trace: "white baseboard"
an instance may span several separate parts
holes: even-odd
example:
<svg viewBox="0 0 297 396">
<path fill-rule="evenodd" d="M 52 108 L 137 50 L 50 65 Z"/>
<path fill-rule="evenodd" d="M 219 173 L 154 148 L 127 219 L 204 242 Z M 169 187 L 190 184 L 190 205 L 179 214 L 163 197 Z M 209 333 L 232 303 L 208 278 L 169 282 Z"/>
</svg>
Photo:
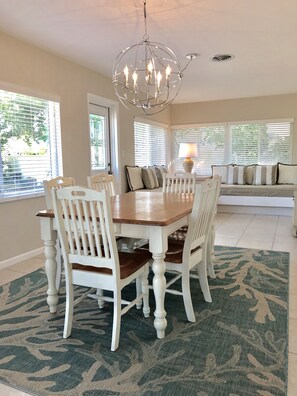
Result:
<svg viewBox="0 0 297 396">
<path fill-rule="evenodd" d="M 245 206 L 265 207 L 282 208 L 294 208 L 294 202 L 293 197 L 275 197 L 253 196 L 227 196 L 221 195 L 218 200 L 218 205 Z"/>
<path fill-rule="evenodd" d="M 42 254 L 44 251 L 44 247 L 40 247 L 40 248 L 24 253 L 20 255 L 16 256 L 13 257 L 0 262 L 0 269 L 6 268 L 13 265 L 18 263 L 36 256 L 37 255 Z"/>
<path fill-rule="evenodd" d="M 269 215 L 274 215 L 287 216 L 292 217 L 293 213 L 293 208 L 269 207 L 250 206 L 230 205 L 220 205 L 219 203 L 218 208 L 218 212 L 221 213 L 229 213 L 248 214 Z"/>
</svg>

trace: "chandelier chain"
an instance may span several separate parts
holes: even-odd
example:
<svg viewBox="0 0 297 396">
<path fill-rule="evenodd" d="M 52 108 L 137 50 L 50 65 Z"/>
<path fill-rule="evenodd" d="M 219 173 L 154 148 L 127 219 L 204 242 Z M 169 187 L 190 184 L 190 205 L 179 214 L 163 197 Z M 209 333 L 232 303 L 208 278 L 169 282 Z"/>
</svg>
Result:
<svg viewBox="0 0 297 396">
<path fill-rule="evenodd" d="M 144 3 L 144 21 L 145 31 L 145 35 L 143 37 L 144 41 L 147 41 L 149 39 L 149 35 L 147 33 L 147 19 L 146 4 L 146 0 L 144 0 L 143 5 Z"/>
</svg>

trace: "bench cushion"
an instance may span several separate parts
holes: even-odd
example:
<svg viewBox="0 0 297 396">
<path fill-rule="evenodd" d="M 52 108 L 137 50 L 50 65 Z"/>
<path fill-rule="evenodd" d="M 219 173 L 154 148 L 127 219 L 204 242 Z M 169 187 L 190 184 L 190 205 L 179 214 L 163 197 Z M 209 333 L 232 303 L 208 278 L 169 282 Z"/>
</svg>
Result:
<svg viewBox="0 0 297 396">
<path fill-rule="evenodd" d="M 221 195 L 242 196 L 254 196 L 277 197 L 292 197 L 295 190 L 297 190 L 297 185 L 288 184 L 286 185 L 270 185 L 272 186 L 266 185 L 228 185 L 224 184 L 226 185 L 221 185 Z"/>
</svg>

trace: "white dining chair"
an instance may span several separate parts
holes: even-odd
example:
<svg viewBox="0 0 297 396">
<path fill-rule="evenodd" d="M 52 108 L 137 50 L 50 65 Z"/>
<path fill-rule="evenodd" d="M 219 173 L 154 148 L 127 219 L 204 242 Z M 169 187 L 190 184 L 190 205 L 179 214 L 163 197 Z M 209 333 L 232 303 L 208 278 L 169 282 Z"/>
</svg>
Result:
<svg viewBox="0 0 297 396">
<path fill-rule="evenodd" d="M 51 190 L 52 188 L 57 189 L 75 185 L 75 179 L 72 177 L 56 176 L 58 177 L 48 180 L 43 180 L 43 183 L 45 195 L 46 206 L 48 210 L 53 209 L 53 205 L 52 201 Z M 56 246 L 56 252 L 57 250 L 56 259 L 57 265 L 56 284 L 56 288 L 59 292 L 61 282 L 62 270 L 62 260 L 61 249 L 59 239 L 57 239 Z"/>
<path fill-rule="evenodd" d="M 165 258 L 166 270 L 171 272 L 176 275 L 166 284 L 166 292 L 183 296 L 184 304 L 188 320 L 192 322 L 196 321 L 192 303 L 190 284 L 190 271 L 196 267 L 200 285 L 205 301 L 212 302 L 207 275 L 207 248 L 208 240 L 217 202 L 217 178 L 212 179 L 208 179 L 196 186 L 193 207 L 191 214 L 187 232 L 184 241 L 168 240 L 168 250 Z M 182 292 L 169 287 L 181 277 Z"/>
<path fill-rule="evenodd" d="M 215 231 L 215 227 L 213 223 L 210 228 L 210 233 L 208 238 L 209 242 L 207 245 L 207 265 L 208 275 L 213 279 L 216 277 L 213 263 L 214 259 L 214 253 Z M 169 235 L 169 239 L 184 241 L 188 230 L 188 226 L 184 226 L 176 231 Z M 213 179 L 215 180 L 217 192 L 216 196 L 217 196 L 215 208 L 214 218 L 217 211 L 217 204 L 220 193 L 221 180 L 221 176 L 214 176 Z M 189 184 L 184 183 L 184 184 L 180 183 L 180 186 L 185 186 L 184 189 L 180 188 L 181 192 L 185 192 L 186 188 Z M 174 184 L 174 177 L 170 177 L 168 184 Z M 169 188 L 169 192 L 175 189 L 173 188 Z M 190 175 L 192 174 L 187 174 Z"/>
<path fill-rule="evenodd" d="M 88 176 L 87 180 L 88 184 L 88 187 L 96 190 L 99 191 L 107 190 L 110 194 L 110 196 L 114 196 L 115 194 L 116 189 L 115 188 L 114 179 L 113 175 L 105 173 L 100 173 L 92 176 Z M 128 251 L 132 251 L 139 240 L 139 239 L 124 237 L 119 237 L 121 238 L 117 238 L 117 240 L 121 249 L 125 246 Z"/>
<path fill-rule="evenodd" d="M 214 214 L 211 226 L 209 232 L 207 247 L 207 271 L 210 278 L 215 279 L 216 277 L 214 266 L 214 256 L 215 234 L 215 228 L 214 219 L 217 213 L 217 209 L 218 201 L 220 195 L 221 181 L 221 176 L 213 176 L 213 179 L 216 184 L 216 201 L 214 209 Z"/>
<path fill-rule="evenodd" d="M 188 225 L 184 234 L 184 238 L 179 240 L 168 238 L 168 248 L 165 258 L 166 272 L 171 274 L 172 278 L 166 283 L 166 292 L 177 295 L 182 295 L 188 320 L 192 322 L 196 322 L 192 303 L 190 287 L 190 278 L 194 278 L 199 279 L 200 286 L 206 302 L 212 302 L 207 276 L 208 266 L 209 257 L 207 257 L 210 232 L 216 211 L 217 199 L 218 194 L 217 190 L 220 184 L 220 177 L 216 176 L 211 179 L 207 179 L 202 183 L 196 185 L 193 206 Z M 182 291 L 170 288 L 171 286 L 181 277 Z M 148 244 L 136 249 L 137 252 L 142 250 L 147 251 L 150 249 Z M 192 272 L 196 269 L 198 276 Z"/>
<path fill-rule="evenodd" d="M 56 189 L 75 185 L 75 179 L 72 177 L 56 176 L 58 177 L 48 180 L 43 180 L 44 191 L 45 193 L 45 197 L 47 209 L 53 209 L 52 199 L 51 192 L 51 188 L 55 188 Z"/>
<path fill-rule="evenodd" d="M 136 304 L 138 299 L 143 299 L 143 313 L 145 317 L 149 317 L 148 292 L 148 280 L 147 282 L 149 256 L 147 252 L 130 253 L 124 252 L 118 252 L 114 233 L 110 199 L 110 194 L 106 191 L 99 192 L 92 189 L 75 186 L 62 189 L 52 190 L 52 197 L 55 217 L 62 250 L 65 274 L 66 292 L 66 306 L 63 338 L 71 336 L 73 317 L 73 306 L 83 298 L 89 295 L 89 289 L 85 294 L 74 301 L 73 285 L 77 285 L 92 288 L 113 291 L 113 297 L 103 296 L 104 301 L 113 301 L 113 321 L 111 350 L 114 351 L 118 348 L 121 322 L 121 316 Z M 138 277 L 141 277 L 141 294 L 132 301 L 126 301 L 121 298 L 122 289 Z"/>
<path fill-rule="evenodd" d="M 94 189 L 98 191 L 103 191 L 105 190 L 109 192 L 110 196 L 115 196 L 115 190 L 114 179 L 113 175 L 102 172 L 88 177 L 87 179 L 88 187 Z M 118 248 L 122 249 L 126 246 L 127 250 L 131 252 L 134 248 L 134 246 L 137 241 L 136 239 L 124 237 L 118 237 L 117 240 Z M 104 304 L 104 300 L 101 298 L 103 295 L 103 290 L 97 289 L 96 294 L 98 298 L 98 302 L 99 308 L 103 308 Z M 137 294 L 140 295 L 141 291 L 141 286 L 138 278 L 136 281 Z M 140 309 L 142 304 L 140 299 L 137 304 L 137 308 Z"/>
<path fill-rule="evenodd" d="M 95 175 L 89 176 L 88 175 L 87 181 L 88 187 L 94 189 L 98 191 L 102 191 L 105 190 L 109 191 L 110 196 L 114 196 L 115 194 L 114 178 L 113 175 L 105 173 L 102 172 Z"/>
<path fill-rule="evenodd" d="M 179 172 L 175 173 L 165 173 L 163 176 L 163 190 L 162 188 L 163 193 L 194 193 L 195 191 L 196 179 L 196 175 L 191 173 L 182 172 L 178 173 Z"/>
<path fill-rule="evenodd" d="M 177 172 L 175 173 L 167 173 L 163 175 L 163 190 L 162 188 L 163 193 L 194 193 L 196 184 L 196 175 L 191 173 L 183 172 Z M 187 225 L 186 227 L 182 227 L 178 230 L 173 233 L 168 237 L 171 239 L 175 239 L 184 240 L 187 230 Z"/>
</svg>

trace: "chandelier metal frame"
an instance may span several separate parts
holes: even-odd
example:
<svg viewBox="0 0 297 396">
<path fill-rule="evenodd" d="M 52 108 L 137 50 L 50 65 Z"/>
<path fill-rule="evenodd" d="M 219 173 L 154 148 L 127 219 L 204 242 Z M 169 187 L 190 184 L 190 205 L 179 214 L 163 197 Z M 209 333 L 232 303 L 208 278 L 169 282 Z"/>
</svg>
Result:
<svg viewBox="0 0 297 396">
<path fill-rule="evenodd" d="M 135 107 L 140 108 L 148 115 L 156 114 L 164 110 L 176 97 L 181 87 L 182 82 L 183 72 L 186 68 L 192 59 L 198 57 L 195 53 L 187 55 L 188 62 L 184 68 L 182 69 L 176 56 L 172 50 L 163 44 L 156 42 L 151 42 L 147 33 L 147 25 L 146 0 L 144 0 L 144 16 L 145 32 L 142 41 L 123 50 L 118 54 L 114 62 L 113 69 L 113 82 L 116 94 L 122 104 L 128 109 Z"/>
</svg>

